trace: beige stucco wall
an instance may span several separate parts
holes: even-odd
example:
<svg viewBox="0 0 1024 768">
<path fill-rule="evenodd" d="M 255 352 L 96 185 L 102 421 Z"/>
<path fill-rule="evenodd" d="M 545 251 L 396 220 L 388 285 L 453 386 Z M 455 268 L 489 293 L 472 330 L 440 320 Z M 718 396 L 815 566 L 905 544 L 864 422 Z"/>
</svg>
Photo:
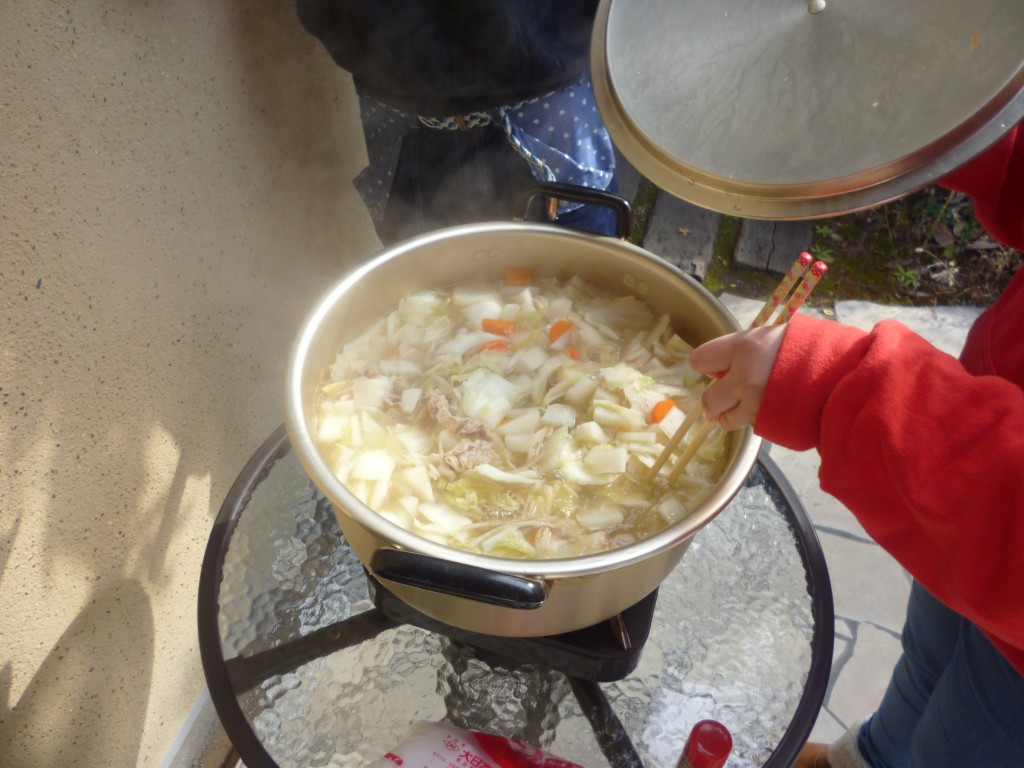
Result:
<svg viewBox="0 0 1024 768">
<path fill-rule="evenodd" d="M 287 349 L 304 313 L 343 268 L 380 247 L 350 180 L 366 159 L 350 82 L 297 22 L 291 0 L 222 2 L 135 0 L 5 2 L 0 38 L 0 650 L 0 762 L 8 768 L 159 765 L 204 686 L 194 617 L 198 575 L 207 537 L 221 500 L 247 458 L 282 419 L 281 388 Z"/>
</svg>

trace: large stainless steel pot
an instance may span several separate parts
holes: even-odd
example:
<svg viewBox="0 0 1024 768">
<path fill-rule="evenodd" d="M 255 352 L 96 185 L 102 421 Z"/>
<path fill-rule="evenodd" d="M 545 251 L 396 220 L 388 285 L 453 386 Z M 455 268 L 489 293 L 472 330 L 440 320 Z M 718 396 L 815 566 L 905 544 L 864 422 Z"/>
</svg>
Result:
<svg viewBox="0 0 1024 768">
<path fill-rule="evenodd" d="M 314 444 L 316 392 L 337 352 L 377 317 L 396 306 L 402 297 L 418 290 L 449 285 L 484 276 L 501 277 L 508 266 L 529 266 L 536 274 L 579 275 L 646 300 L 656 312 L 669 312 L 676 332 L 694 344 L 740 329 L 732 315 L 701 285 L 656 256 L 620 240 L 575 232 L 544 224 L 492 223 L 447 228 L 391 247 L 349 273 L 328 292 L 303 325 L 291 356 L 286 383 L 286 423 L 294 450 L 312 480 L 334 505 L 340 526 L 351 547 L 370 572 L 407 604 L 442 622 L 468 630 L 506 636 L 542 636 L 575 630 L 612 617 L 651 593 L 677 565 L 697 532 L 717 515 L 739 490 L 754 464 L 761 441 L 749 430 L 731 433 L 731 457 L 725 475 L 711 496 L 684 520 L 658 534 L 627 547 L 588 556 L 556 560 L 517 560 L 471 554 L 428 541 L 391 523 L 357 500 L 330 471 Z"/>
</svg>

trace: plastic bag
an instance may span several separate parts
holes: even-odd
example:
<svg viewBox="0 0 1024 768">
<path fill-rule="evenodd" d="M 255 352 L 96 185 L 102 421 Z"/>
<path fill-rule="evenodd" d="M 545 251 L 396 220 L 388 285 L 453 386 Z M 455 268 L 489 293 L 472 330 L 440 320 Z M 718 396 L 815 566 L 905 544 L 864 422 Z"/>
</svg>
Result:
<svg viewBox="0 0 1024 768">
<path fill-rule="evenodd" d="M 502 736 L 457 728 L 443 723 L 420 722 L 399 745 L 380 759 L 369 764 L 366 768 L 394 768 L 399 765 L 408 768 L 582 768 L 576 764 L 548 754 L 539 748 Z"/>
</svg>

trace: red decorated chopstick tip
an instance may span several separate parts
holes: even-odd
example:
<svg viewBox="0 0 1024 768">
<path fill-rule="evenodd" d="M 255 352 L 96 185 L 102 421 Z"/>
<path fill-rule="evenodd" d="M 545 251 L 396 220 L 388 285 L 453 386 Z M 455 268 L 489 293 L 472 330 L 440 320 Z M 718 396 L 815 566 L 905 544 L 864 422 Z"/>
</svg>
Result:
<svg viewBox="0 0 1024 768">
<path fill-rule="evenodd" d="M 805 251 L 799 254 L 773 293 L 765 303 L 761 310 L 751 325 L 752 328 L 760 327 L 766 324 L 768 320 L 777 308 L 782 305 L 790 291 L 797 283 L 813 261 L 813 256 Z"/>
<path fill-rule="evenodd" d="M 777 325 L 787 323 L 795 313 L 799 310 L 821 278 L 827 272 L 828 266 L 823 262 L 817 260 L 793 292 L 774 324 Z"/>
</svg>

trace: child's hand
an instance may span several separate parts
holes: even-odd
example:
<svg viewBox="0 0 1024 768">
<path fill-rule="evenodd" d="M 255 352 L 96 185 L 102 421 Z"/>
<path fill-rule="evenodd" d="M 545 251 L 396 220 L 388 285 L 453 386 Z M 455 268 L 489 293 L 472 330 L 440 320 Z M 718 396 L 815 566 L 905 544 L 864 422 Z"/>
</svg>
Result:
<svg viewBox="0 0 1024 768">
<path fill-rule="evenodd" d="M 725 430 L 737 429 L 753 424 L 756 419 L 766 385 L 786 331 L 785 324 L 751 329 L 717 338 L 702 345 L 691 353 L 690 364 L 695 371 L 718 378 L 704 392 L 701 399 L 708 420 L 715 421 Z"/>
</svg>

